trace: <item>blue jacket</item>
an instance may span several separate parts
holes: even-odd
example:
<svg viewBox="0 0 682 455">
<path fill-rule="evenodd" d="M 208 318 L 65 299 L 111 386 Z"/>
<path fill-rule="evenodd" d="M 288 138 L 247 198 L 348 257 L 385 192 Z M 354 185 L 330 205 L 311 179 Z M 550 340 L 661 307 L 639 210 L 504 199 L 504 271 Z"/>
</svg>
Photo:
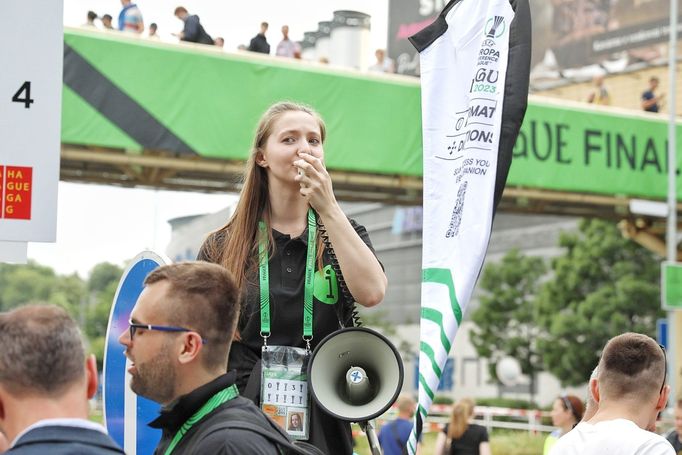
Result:
<svg viewBox="0 0 682 455">
<path fill-rule="evenodd" d="M 74 454 L 85 455 L 112 455 L 124 453 L 108 435 L 95 430 L 83 428 L 63 426 L 47 426 L 36 428 L 21 436 L 11 449 L 6 452 L 7 455 L 70 455 Z"/>
</svg>

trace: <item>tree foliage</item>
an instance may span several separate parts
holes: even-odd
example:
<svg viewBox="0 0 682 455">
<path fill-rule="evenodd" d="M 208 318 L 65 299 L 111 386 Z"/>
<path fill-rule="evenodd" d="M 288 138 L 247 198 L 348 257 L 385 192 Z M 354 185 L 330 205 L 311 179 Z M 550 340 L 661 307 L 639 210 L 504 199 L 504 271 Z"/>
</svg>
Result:
<svg viewBox="0 0 682 455">
<path fill-rule="evenodd" d="M 103 353 L 104 340 L 111 306 L 122 271 L 120 267 L 107 263 L 98 264 L 92 270 L 87 280 L 83 280 L 76 274 L 61 276 L 55 274 L 54 270 L 31 261 L 26 265 L 16 265 L 0 264 L 0 311 L 6 311 L 22 305 L 33 303 L 55 304 L 66 309 L 79 324 L 84 334 L 90 343 L 90 348 L 101 364 Z"/>
<path fill-rule="evenodd" d="M 585 382 L 598 361 L 601 350 L 609 338 L 628 331 L 633 331 L 655 336 L 656 319 L 661 316 L 659 287 L 660 279 L 660 264 L 652 253 L 635 243 L 623 238 L 613 224 L 603 220 L 592 219 L 581 221 L 578 233 L 563 233 L 560 238 L 560 244 L 566 251 L 564 255 L 552 261 L 553 276 L 545 285 L 537 302 L 538 323 L 543 331 L 538 346 L 542 352 L 545 368 L 559 378 L 563 385 L 577 385 Z"/>
<path fill-rule="evenodd" d="M 517 250 L 510 250 L 499 263 L 489 264 L 485 269 L 480 281 L 481 294 L 480 305 L 472 315 L 472 320 L 476 325 L 471 341 L 479 356 L 487 358 L 491 377 L 496 378 L 495 367 L 497 361 L 506 356 L 512 356 L 519 361 L 523 373 L 527 375 L 533 380 L 537 372 L 542 371 L 542 361 L 536 345 L 540 330 L 534 318 L 535 299 L 540 287 L 539 283 L 547 268 L 542 258 L 525 256 Z"/>
</svg>

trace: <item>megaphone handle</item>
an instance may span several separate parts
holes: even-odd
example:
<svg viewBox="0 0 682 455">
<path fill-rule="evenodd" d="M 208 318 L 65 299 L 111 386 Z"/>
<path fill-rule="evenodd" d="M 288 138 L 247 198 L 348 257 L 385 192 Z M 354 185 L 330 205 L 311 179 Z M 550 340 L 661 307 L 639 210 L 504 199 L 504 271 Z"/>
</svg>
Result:
<svg viewBox="0 0 682 455">
<path fill-rule="evenodd" d="M 382 455 L 381 447 L 380 446 L 374 426 L 373 421 L 364 421 L 359 423 L 360 427 L 366 434 L 368 439 L 369 445 L 372 455 Z"/>
</svg>

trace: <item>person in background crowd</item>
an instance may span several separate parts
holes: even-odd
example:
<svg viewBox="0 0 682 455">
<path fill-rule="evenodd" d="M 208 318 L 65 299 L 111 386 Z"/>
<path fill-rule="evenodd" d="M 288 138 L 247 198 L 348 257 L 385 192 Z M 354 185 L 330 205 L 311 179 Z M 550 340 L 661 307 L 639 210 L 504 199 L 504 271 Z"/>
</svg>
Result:
<svg viewBox="0 0 682 455">
<path fill-rule="evenodd" d="M 276 55 L 278 56 L 292 58 L 300 58 L 300 52 L 301 52 L 299 44 L 289 39 L 288 32 L 289 34 L 289 28 L 287 25 L 283 25 L 281 31 L 283 36 L 282 40 L 278 44 L 276 50 Z"/>
<path fill-rule="evenodd" d="M 155 454 L 279 455 L 276 445 L 264 436 L 248 429 L 223 426 L 228 422 L 249 423 L 270 433 L 276 431 L 276 426 L 249 400 L 240 396 L 234 383 L 235 372 L 227 373 L 227 360 L 239 313 L 240 297 L 232 275 L 222 267 L 204 262 L 181 262 L 156 268 L 144 279 L 144 287 L 130 315 L 129 329 L 120 334 L 119 341 L 125 348 L 125 355 L 130 361 L 130 388 L 137 394 L 163 405 L 159 416 L 148 425 L 163 430 Z"/>
<path fill-rule="evenodd" d="M 0 413 L 0 430 L 11 443 L 7 455 L 108 455 L 124 453 L 107 434 L 104 427 L 88 420 L 89 410 L 89 400 L 97 392 L 97 369 L 94 355 L 86 356 L 81 334 L 75 322 L 64 309 L 53 305 L 29 305 L 0 314 Z"/>
<path fill-rule="evenodd" d="M 682 399 L 678 399 L 674 411 L 674 427 L 666 436 L 666 438 L 673 448 L 676 454 L 678 455 L 682 454 Z"/>
<path fill-rule="evenodd" d="M 216 37 L 214 40 L 214 45 L 220 48 L 224 48 L 224 38 L 220 37 Z"/>
<path fill-rule="evenodd" d="M 209 45 L 213 45 L 214 42 L 210 35 L 206 32 L 201 23 L 198 15 L 190 15 L 185 7 L 179 6 L 174 11 L 175 17 L 184 22 L 184 26 L 183 31 L 175 35 L 182 41 L 190 42 Z"/>
<path fill-rule="evenodd" d="M 331 179 L 325 165 L 324 143 L 326 136 L 326 127 L 319 114 L 307 106 L 290 102 L 280 102 L 271 106 L 261 117 L 247 163 L 242 191 L 237 207 L 225 226 L 209 234 L 198 254 L 198 259 L 220 264 L 233 273 L 245 297 L 238 327 L 239 339 L 233 342 L 229 363 L 237 372 L 237 384 L 246 396 L 260 404 L 262 355 L 265 336 L 268 344 L 311 351 L 323 339 L 343 326 L 352 324 L 354 302 L 338 291 L 344 282 L 357 304 L 369 307 L 379 304 L 385 295 L 387 280 L 365 228 L 347 217 L 335 197 Z M 308 441 L 327 455 L 348 455 L 353 452 L 350 424 L 326 412 L 309 397 L 309 417 L 303 417 L 310 425 Z M 268 334 L 263 331 L 261 315 L 261 295 L 267 295 L 270 302 L 263 313 L 270 319 Z M 311 339 L 304 336 L 304 320 L 311 325 Z M 337 258 L 333 263 L 330 248 Z M 321 284 L 312 289 L 313 281 Z M 306 276 L 314 276 L 314 280 L 306 280 Z"/>
<path fill-rule="evenodd" d="M 94 22 L 97 18 L 97 14 L 93 11 L 88 11 L 87 14 L 87 20 L 85 24 L 82 25 L 85 27 L 96 27 L 96 26 Z"/>
<path fill-rule="evenodd" d="M 149 27 L 148 34 L 148 38 L 157 40 L 161 38 L 159 36 L 158 33 L 158 27 L 156 23 L 151 23 Z"/>
<path fill-rule="evenodd" d="M 139 8 L 129 0 L 121 0 L 122 7 L 123 7 L 119 15 L 118 22 L 118 29 L 121 31 L 140 34 L 144 32 L 144 24 L 142 14 Z"/>
<path fill-rule="evenodd" d="M 260 26 L 260 31 L 255 37 L 251 39 L 248 49 L 249 51 L 267 54 L 271 53 L 270 52 L 270 46 L 268 43 L 265 35 L 267 31 L 269 26 L 267 22 L 262 22 Z"/>
<path fill-rule="evenodd" d="M 108 14 L 104 14 L 101 18 L 102 26 L 103 24 L 104 29 L 109 30 L 114 30 L 114 28 L 112 25 L 112 16 Z"/>
<path fill-rule="evenodd" d="M 384 455 L 402 455 L 412 430 L 413 422 L 412 422 L 416 409 L 416 401 L 409 396 L 405 395 L 399 397 L 396 403 L 398 414 L 397 418 L 391 422 L 384 424 L 381 428 L 378 437 Z"/>
<path fill-rule="evenodd" d="M 664 98 L 665 94 L 656 95 L 655 92 L 659 84 L 659 80 L 657 76 L 652 76 L 649 81 L 649 89 L 642 93 L 641 100 L 641 106 L 644 111 L 657 113 Z"/>
<path fill-rule="evenodd" d="M 369 67 L 369 71 L 389 73 L 394 73 L 395 71 L 393 60 L 385 56 L 385 50 L 381 49 L 376 49 L 375 54 L 376 62 Z"/>
<path fill-rule="evenodd" d="M 551 412 L 552 424 L 557 427 L 545 440 L 543 454 L 548 455 L 552 448 L 561 437 L 573 429 L 577 423 L 582 420 L 584 412 L 584 407 L 581 399 L 573 395 L 562 395 L 554 400 L 553 406 Z"/>
<path fill-rule="evenodd" d="M 551 450 L 551 455 L 598 455 L 607 454 L 630 455 L 674 455 L 674 450 L 667 440 L 654 432 L 648 431 L 660 411 L 665 407 L 671 389 L 666 384 L 666 356 L 664 348 L 647 335 L 635 333 L 625 333 L 609 340 L 603 350 L 598 367 L 598 378 L 590 380 L 590 390 L 595 400 L 599 405 L 597 412 L 590 420 L 581 422 L 572 430 L 559 439 Z"/>
<path fill-rule="evenodd" d="M 460 454 L 483 455 L 491 455 L 488 433 L 485 427 L 470 422 L 472 418 L 475 405 L 474 400 L 467 398 L 460 400 L 453 406 L 449 423 L 444 427 L 443 431 L 438 434 L 434 453 L 437 455 L 456 455 Z"/>
<path fill-rule="evenodd" d="M 593 78 L 593 82 L 594 88 L 592 92 L 588 96 L 587 102 L 589 103 L 603 105 L 610 105 L 610 97 L 604 81 L 604 75 L 598 75 Z"/>
</svg>

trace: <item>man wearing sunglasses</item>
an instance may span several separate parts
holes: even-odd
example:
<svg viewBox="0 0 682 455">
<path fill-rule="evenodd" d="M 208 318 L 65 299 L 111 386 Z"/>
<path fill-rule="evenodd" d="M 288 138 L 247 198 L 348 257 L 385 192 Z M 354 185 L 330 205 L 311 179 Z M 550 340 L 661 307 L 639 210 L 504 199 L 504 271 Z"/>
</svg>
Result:
<svg viewBox="0 0 682 455">
<path fill-rule="evenodd" d="M 597 377 L 590 380 L 590 391 L 598 406 L 595 414 L 587 421 L 583 421 L 557 441 L 549 455 L 593 455 L 609 453 L 623 455 L 675 455 L 672 446 L 662 436 L 646 430 L 656 418 L 657 414 L 665 407 L 670 390 L 666 383 L 666 351 L 651 338 L 643 334 L 625 333 L 609 340 L 604 349 L 598 366 Z"/>
<path fill-rule="evenodd" d="M 71 454 L 94 455 L 115 455 L 124 453 L 107 434 L 104 427 L 88 420 L 89 410 L 89 399 L 95 394 L 97 387 L 97 373 L 95 357 L 86 355 L 81 334 L 75 322 L 62 308 L 52 305 L 29 305 L 4 313 L 0 313 L 0 432 L 5 434 L 10 445 L 7 455 L 62 455 Z"/>
<path fill-rule="evenodd" d="M 275 455 L 279 453 L 276 445 L 259 433 L 239 428 L 229 428 L 223 425 L 227 421 L 248 419 L 255 426 L 269 427 L 269 420 L 250 400 L 240 397 L 234 384 L 235 373 L 227 373 L 227 360 L 239 312 L 239 292 L 230 273 L 220 266 L 201 262 L 187 262 L 158 267 L 145 278 L 145 286 L 131 314 L 129 328 L 120 335 L 119 342 L 126 347 L 125 354 L 129 361 L 130 386 L 135 393 L 163 405 L 161 415 L 149 425 L 162 430 L 162 437 L 155 454 L 242 454 Z"/>
</svg>

